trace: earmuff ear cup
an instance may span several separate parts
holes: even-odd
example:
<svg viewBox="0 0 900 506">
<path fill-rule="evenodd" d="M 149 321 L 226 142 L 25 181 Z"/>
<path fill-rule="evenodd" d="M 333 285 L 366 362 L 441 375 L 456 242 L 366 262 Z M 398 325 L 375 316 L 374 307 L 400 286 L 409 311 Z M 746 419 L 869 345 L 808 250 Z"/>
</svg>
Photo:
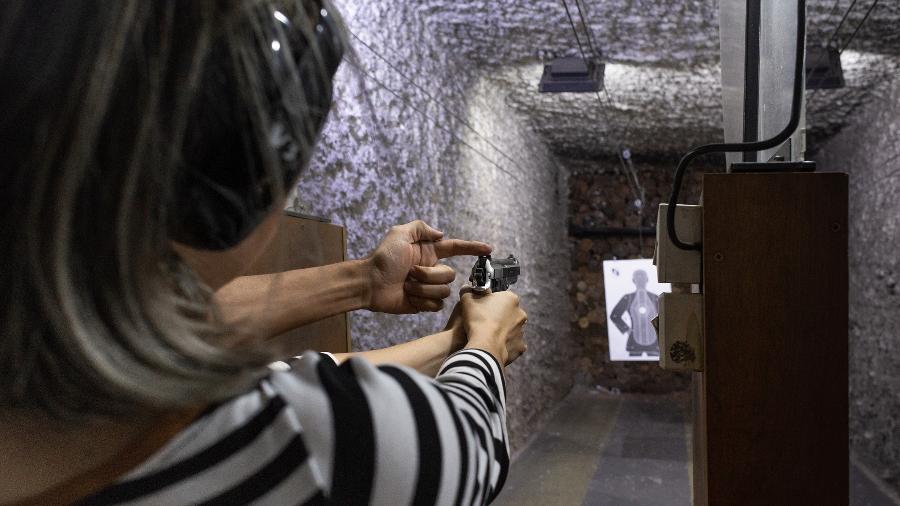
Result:
<svg viewBox="0 0 900 506">
<path fill-rule="evenodd" d="M 252 78 L 259 85 L 248 85 L 238 75 L 230 40 L 222 40 L 211 48 L 197 94 L 192 103 L 184 138 L 182 160 L 169 226 L 171 239 L 198 249 L 221 250 L 235 246 L 250 234 L 267 216 L 278 198 L 295 183 L 301 171 L 309 162 L 314 144 L 326 120 L 332 101 L 333 77 L 343 56 L 343 43 L 336 23 L 323 6 L 312 46 L 302 32 L 278 11 L 263 13 L 259 22 L 279 23 L 271 33 L 256 35 L 265 41 L 283 41 L 284 45 L 249 43 L 255 49 L 253 60 L 258 71 Z"/>
<path fill-rule="evenodd" d="M 259 222 L 273 202 L 271 191 L 267 191 L 267 173 L 264 154 L 245 106 L 246 101 L 238 91 L 238 83 L 226 48 L 220 45 L 211 51 L 197 94 L 192 103 L 184 138 L 182 157 L 171 223 L 172 238 L 187 245 L 203 249 L 217 250 L 232 247 L 244 239 Z"/>
</svg>

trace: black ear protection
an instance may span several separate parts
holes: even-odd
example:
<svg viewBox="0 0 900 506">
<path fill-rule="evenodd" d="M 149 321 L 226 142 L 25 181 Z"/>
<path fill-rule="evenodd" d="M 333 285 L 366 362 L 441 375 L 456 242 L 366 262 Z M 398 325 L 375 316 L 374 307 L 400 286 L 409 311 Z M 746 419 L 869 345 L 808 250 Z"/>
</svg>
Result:
<svg viewBox="0 0 900 506">
<path fill-rule="evenodd" d="M 233 247 L 249 235 L 271 211 L 280 188 L 289 189 L 310 160 L 313 146 L 326 120 L 332 101 L 332 81 L 343 56 L 344 46 L 338 14 L 324 1 L 304 2 L 309 8 L 284 7 L 251 14 L 264 33 L 262 43 L 252 44 L 261 67 L 255 80 L 261 89 L 255 91 L 266 103 L 250 103 L 239 91 L 235 55 L 225 39 L 213 44 L 205 65 L 198 92 L 192 103 L 184 140 L 183 155 L 169 220 L 170 238 L 198 249 L 219 250 Z M 261 106 L 268 124 L 262 126 L 266 133 L 260 136 L 258 121 Z M 281 165 L 280 170 L 272 170 L 273 163 Z"/>
</svg>

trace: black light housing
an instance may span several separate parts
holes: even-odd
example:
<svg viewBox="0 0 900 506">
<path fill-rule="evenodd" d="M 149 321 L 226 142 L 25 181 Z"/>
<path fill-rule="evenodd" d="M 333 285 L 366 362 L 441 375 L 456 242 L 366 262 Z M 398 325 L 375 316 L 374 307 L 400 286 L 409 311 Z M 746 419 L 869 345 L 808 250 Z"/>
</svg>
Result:
<svg viewBox="0 0 900 506">
<path fill-rule="evenodd" d="M 807 52 L 805 66 L 807 81 L 807 89 L 832 89 L 843 88 L 845 85 L 839 52 L 837 48 L 833 47 L 810 47 Z"/>
<path fill-rule="evenodd" d="M 558 93 L 563 92 L 584 93 L 595 92 L 603 89 L 603 82 L 605 65 L 591 61 L 586 64 L 583 59 L 576 57 L 555 58 L 550 65 L 545 65 L 539 88 L 540 93 Z"/>
</svg>

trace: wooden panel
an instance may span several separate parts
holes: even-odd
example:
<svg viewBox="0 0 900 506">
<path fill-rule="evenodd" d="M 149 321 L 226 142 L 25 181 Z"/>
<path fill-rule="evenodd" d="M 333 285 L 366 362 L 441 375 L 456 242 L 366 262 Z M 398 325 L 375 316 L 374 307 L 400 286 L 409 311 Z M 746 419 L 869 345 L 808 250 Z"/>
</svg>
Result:
<svg viewBox="0 0 900 506">
<path fill-rule="evenodd" d="M 283 215 L 276 237 L 250 270 L 249 274 L 266 274 L 330 264 L 345 260 L 346 243 L 345 228 L 311 219 Z M 341 314 L 293 330 L 273 339 L 271 344 L 280 348 L 285 355 L 297 355 L 308 349 L 341 353 L 350 351 L 349 323 L 347 314 Z"/>
<path fill-rule="evenodd" d="M 692 476 L 692 501 L 694 505 L 708 505 L 707 489 L 706 424 L 704 372 L 692 372 L 692 394 L 693 420 L 691 448 Z"/>
<path fill-rule="evenodd" d="M 792 174 L 717 174 L 704 176 L 704 248 L 705 360 L 696 412 L 702 431 L 694 457 L 699 459 L 696 480 L 696 497 L 711 504 L 846 504 L 848 500 L 848 315 L 847 175 L 836 173 Z"/>
</svg>

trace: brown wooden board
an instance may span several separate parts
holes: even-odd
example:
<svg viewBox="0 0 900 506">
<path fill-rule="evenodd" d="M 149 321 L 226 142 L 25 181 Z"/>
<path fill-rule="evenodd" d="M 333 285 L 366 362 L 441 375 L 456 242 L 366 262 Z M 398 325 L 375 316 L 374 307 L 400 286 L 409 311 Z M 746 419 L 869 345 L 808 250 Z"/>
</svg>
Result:
<svg viewBox="0 0 900 506">
<path fill-rule="evenodd" d="M 704 372 L 692 372 L 692 392 L 693 420 L 691 448 L 692 472 L 692 500 L 694 505 L 708 505 L 706 481 L 707 477 L 706 440 L 706 417 L 704 397 L 705 393 Z"/>
<path fill-rule="evenodd" d="M 247 274 L 266 274 L 330 264 L 345 260 L 346 242 L 344 227 L 310 219 L 284 215 L 281 220 L 277 234 L 267 249 L 254 264 Z M 272 339 L 272 346 L 278 347 L 280 351 L 286 355 L 297 355 L 306 350 L 314 350 L 341 353 L 350 351 L 349 324 L 347 314 L 341 314 L 293 330 Z"/>
<path fill-rule="evenodd" d="M 711 174 L 704 177 L 703 269 L 704 273 L 705 360 L 695 414 L 703 431 L 696 439 L 695 496 L 700 504 L 727 505 L 756 504 L 846 504 L 848 500 L 848 183 L 846 173 L 792 173 L 788 174 Z"/>
</svg>

